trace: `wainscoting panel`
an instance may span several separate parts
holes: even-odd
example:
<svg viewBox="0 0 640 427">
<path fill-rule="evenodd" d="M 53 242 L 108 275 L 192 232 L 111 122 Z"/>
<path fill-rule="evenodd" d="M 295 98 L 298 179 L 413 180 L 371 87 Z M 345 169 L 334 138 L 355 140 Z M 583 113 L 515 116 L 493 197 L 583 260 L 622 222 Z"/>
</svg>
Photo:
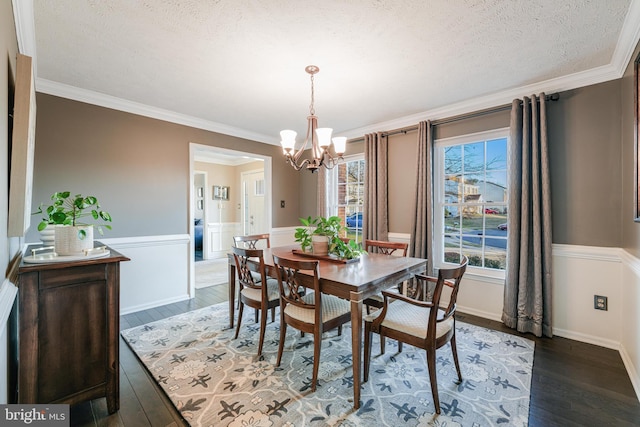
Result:
<svg viewBox="0 0 640 427">
<path fill-rule="evenodd" d="M 282 227 L 278 228 L 272 228 L 270 234 L 270 242 L 272 247 L 292 245 L 296 243 L 295 240 L 295 231 L 297 227 Z"/>
<path fill-rule="evenodd" d="M 621 251 L 623 261 L 622 286 L 622 303 L 621 343 L 620 350 L 621 356 L 632 381 L 636 394 L 640 400 L 640 260 L 622 249 Z"/>
<path fill-rule="evenodd" d="M 8 401 L 8 380 L 9 364 L 8 345 L 4 345 L 8 342 L 8 321 L 17 293 L 17 287 L 7 279 L 4 279 L 0 288 L 0 342 L 4 343 L 0 348 L 0 404 L 6 404 Z"/>
<path fill-rule="evenodd" d="M 233 242 L 233 236 L 242 235 L 241 223 L 207 223 L 208 239 L 208 250 L 204 255 L 204 259 L 212 259 L 224 257 L 230 252 Z"/>
<path fill-rule="evenodd" d="M 179 301 L 189 299 L 189 274 L 188 269 L 189 245 L 190 240 L 188 235 L 167 235 L 165 236 L 145 236 L 125 238 L 101 239 L 102 242 L 130 258 L 131 261 L 121 263 L 120 298 L 121 315 Z"/>
</svg>

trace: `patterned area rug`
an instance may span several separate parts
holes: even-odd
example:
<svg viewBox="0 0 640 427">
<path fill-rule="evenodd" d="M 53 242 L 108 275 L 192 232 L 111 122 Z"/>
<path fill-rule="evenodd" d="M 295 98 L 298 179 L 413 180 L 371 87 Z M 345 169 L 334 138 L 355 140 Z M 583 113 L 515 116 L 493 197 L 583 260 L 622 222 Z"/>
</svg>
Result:
<svg viewBox="0 0 640 427">
<path fill-rule="evenodd" d="M 206 260 L 200 261 L 195 263 L 195 287 L 199 289 L 205 287 L 228 283 L 228 258 L 222 258 L 220 259 Z"/>
<path fill-rule="evenodd" d="M 228 329 L 228 303 L 223 303 L 123 331 L 122 335 L 191 426 L 399 426 L 526 426 L 528 422 L 529 400 L 534 344 L 529 340 L 457 321 L 458 352 L 464 379 L 459 385 L 449 345 L 437 351 L 437 375 L 442 414 L 435 416 L 424 352 L 407 345 L 397 354 L 397 342 L 387 340 L 386 353 L 379 356 L 379 342 L 375 333 L 370 379 L 363 385 L 360 410 L 352 410 L 353 385 L 350 328 L 345 326 L 341 337 L 336 330 L 326 332 L 323 337 L 318 387 L 315 393 L 310 392 L 313 354 L 312 336 L 288 329 L 281 367 L 275 368 L 279 335 L 279 321 L 268 323 L 262 359 L 256 357 L 259 328 L 253 321 L 253 310 L 247 310 L 238 340 L 233 340 L 233 331 Z"/>
</svg>

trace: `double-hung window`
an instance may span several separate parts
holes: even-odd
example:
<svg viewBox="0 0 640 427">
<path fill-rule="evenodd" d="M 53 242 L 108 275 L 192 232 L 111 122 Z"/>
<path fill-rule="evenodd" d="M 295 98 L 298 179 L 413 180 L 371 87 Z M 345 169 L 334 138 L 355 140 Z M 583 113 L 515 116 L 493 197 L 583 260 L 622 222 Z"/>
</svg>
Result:
<svg viewBox="0 0 640 427">
<path fill-rule="evenodd" d="M 364 187 L 365 167 L 364 154 L 348 156 L 347 158 L 332 169 L 328 171 L 327 180 L 327 205 L 330 215 L 336 215 L 343 219 L 342 223 L 347 229 L 347 237 L 358 242 L 362 241 L 363 210 L 364 198 Z"/>
<path fill-rule="evenodd" d="M 441 267 L 457 262 L 459 254 L 465 255 L 469 258 L 468 273 L 498 278 L 503 277 L 506 266 L 507 226 L 507 153 L 509 129 L 503 128 L 498 130 L 436 140 L 434 162 L 434 266 Z"/>
</svg>

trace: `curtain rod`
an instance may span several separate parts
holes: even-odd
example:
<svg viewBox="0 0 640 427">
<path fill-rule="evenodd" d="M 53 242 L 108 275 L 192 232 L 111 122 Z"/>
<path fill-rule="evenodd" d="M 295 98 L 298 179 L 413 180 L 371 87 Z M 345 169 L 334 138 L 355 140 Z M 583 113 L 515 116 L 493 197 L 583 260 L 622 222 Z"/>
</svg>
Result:
<svg viewBox="0 0 640 427">
<path fill-rule="evenodd" d="M 436 126 L 478 117 L 485 115 L 508 110 L 511 109 L 512 104 L 505 104 L 498 106 L 458 115 L 447 118 L 432 120 L 432 126 Z M 418 130 L 418 124 L 382 132 L 383 136 L 390 136 L 402 133 L 406 134 L 408 132 Z M 559 92 L 544 96 L 546 101 L 557 101 L 560 97 Z M 349 140 L 350 143 L 364 140 L 364 136 Z"/>
</svg>

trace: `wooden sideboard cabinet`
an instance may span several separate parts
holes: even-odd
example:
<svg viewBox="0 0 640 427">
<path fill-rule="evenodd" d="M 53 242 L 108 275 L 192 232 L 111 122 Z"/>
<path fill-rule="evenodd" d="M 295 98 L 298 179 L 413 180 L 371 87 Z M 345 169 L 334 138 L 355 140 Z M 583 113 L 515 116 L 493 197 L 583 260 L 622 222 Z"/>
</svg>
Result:
<svg viewBox="0 0 640 427">
<path fill-rule="evenodd" d="M 106 397 L 109 414 L 119 410 L 119 294 L 120 262 L 130 259 L 109 248 L 110 256 L 78 261 L 41 264 L 26 263 L 22 259 L 18 271 L 18 349 L 17 353 L 18 359 L 18 403 L 61 403 L 72 404 L 101 397 Z"/>
</svg>

